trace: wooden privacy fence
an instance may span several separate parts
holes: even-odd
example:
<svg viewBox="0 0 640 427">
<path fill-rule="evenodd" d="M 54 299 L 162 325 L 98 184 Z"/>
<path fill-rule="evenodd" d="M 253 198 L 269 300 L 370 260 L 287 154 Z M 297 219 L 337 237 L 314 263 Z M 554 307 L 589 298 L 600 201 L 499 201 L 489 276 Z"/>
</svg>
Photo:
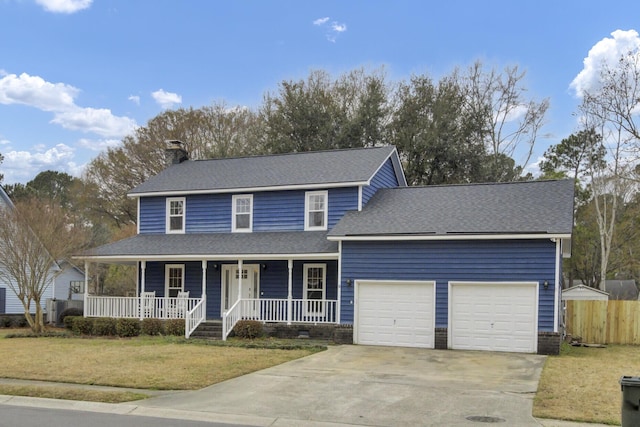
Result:
<svg viewBox="0 0 640 427">
<path fill-rule="evenodd" d="M 620 301 L 616 300 L 604 301 L 589 301 L 578 300 L 574 301 L 566 301 L 566 332 L 574 337 L 580 336 L 583 342 L 587 343 L 608 344 L 640 344 L 640 301 Z"/>
</svg>

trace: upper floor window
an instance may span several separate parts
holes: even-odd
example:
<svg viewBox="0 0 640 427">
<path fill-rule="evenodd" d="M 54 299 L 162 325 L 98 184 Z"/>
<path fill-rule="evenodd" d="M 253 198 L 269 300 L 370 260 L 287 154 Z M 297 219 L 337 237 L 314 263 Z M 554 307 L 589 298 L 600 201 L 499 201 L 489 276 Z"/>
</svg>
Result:
<svg viewBox="0 0 640 427">
<path fill-rule="evenodd" d="M 232 201 L 232 208 L 233 212 L 232 227 L 232 232 L 248 232 L 252 231 L 252 217 L 253 199 L 252 195 L 234 195 Z"/>
<path fill-rule="evenodd" d="M 328 209 L 327 207 L 328 191 L 314 191 L 312 192 L 307 192 L 305 198 L 305 230 L 327 230 L 327 223 Z"/>
<path fill-rule="evenodd" d="M 185 233 L 185 198 L 181 198 L 167 198 L 166 205 L 166 233 Z"/>
</svg>

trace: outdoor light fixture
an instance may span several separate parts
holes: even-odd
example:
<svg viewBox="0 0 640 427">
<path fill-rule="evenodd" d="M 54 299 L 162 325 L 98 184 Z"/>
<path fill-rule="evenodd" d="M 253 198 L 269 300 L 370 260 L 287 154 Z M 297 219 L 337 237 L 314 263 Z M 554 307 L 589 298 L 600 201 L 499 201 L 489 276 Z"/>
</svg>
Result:
<svg viewBox="0 0 640 427">
<path fill-rule="evenodd" d="M 549 285 L 548 279 L 547 281 L 546 279 L 543 283 L 544 288 L 545 290 L 548 289 Z"/>
<path fill-rule="evenodd" d="M 351 279 L 347 279 L 346 282 L 347 286 L 351 287 L 352 285 L 352 281 Z"/>
<path fill-rule="evenodd" d="M 262 270 L 266 270 L 267 269 L 267 265 L 265 264 L 261 264 L 261 266 Z"/>
<path fill-rule="evenodd" d="M 219 267 L 218 264 L 213 264 L 212 266 L 213 270 L 218 270 Z"/>
</svg>

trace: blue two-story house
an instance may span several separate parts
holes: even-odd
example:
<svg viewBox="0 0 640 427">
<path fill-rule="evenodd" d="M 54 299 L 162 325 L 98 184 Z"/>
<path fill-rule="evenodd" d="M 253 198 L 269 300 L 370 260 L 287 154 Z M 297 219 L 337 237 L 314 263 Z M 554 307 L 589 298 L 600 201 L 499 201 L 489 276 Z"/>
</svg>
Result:
<svg viewBox="0 0 640 427">
<path fill-rule="evenodd" d="M 570 180 L 448 186 L 407 187 L 398 153 L 392 146 L 198 161 L 191 161 L 179 143 L 169 149 L 172 165 L 128 193 L 138 201 L 138 235 L 93 250 L 83 255 L 87 272 L 92 262 L 136 264 L 139 296 L 130 298 L 85 295 L 85 314 L 89 316 L 185 318 L 187 336 L 205 319 L 222 319 L 224 339 L 239 319 L 253 319 L 268 323 L 353 325 L 353 342 L 359 344 L 552 353 L 560 347 L 559 314 L 561 259 L 568 254 L 573 222 L 573 184 Z"/>
</svg>

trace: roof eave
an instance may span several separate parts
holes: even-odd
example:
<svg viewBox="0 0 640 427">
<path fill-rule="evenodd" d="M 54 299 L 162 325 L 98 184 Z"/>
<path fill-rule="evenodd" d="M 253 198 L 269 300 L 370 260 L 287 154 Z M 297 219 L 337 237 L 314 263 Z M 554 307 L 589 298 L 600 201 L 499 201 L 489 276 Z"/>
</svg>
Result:
<svg viewBox="0 0 640 427">
<path fill-rule="evenodd" d="M 561 233 L 541 233 L 497 234 L 474 234 L 471 233 L 467 234 L 393 234 L 347 235 L 330 235 L 326 238 L 331 241 L 393 241 L 404 240 L 408 241 L 425 240 L 516 240 L 539 239 L 571 239 L 571 234 Z"/>
</svg>

